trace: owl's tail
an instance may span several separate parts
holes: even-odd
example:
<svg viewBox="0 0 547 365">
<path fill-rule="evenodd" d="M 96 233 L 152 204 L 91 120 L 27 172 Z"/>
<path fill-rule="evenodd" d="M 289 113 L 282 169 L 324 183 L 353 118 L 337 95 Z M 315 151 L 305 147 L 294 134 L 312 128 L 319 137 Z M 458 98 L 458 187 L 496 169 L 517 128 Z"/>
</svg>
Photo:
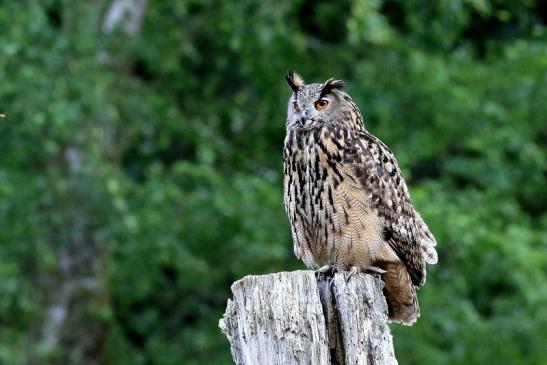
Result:
<svg viewBox="0 0 547 365">
<path fill-rule="evenodd" d="M 382 267 L 387 271 L 383 276 L 384 284 L 384 293 L 388 306 L 390 321 L 398 322 L 407 325 L 412 325 L 420 315 L 420 310 L 415 286 L 414 286 L 405 266 L 403 263 L 391 262 Z"/>
</svg>

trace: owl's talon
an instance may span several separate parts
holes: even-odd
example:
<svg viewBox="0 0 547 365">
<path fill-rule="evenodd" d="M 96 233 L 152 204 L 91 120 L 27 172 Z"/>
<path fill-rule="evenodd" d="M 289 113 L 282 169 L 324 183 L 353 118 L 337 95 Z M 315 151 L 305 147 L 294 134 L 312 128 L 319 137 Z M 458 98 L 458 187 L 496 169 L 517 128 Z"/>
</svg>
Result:
<svg viewBox="0 0 547 365">
<path fill-rule="evenodd" d="M 356 266 L 352 266 L 348 273 L 346 277 L 346 283 L 348 283 L 352 276 L 359 272 L 359 268 Z"/>
<path fill-rule="evenodd" d="M 331 265 L 326 265 L 315 271 L 315 273 L 316 279 L 320 279 L 322 276 L 327 277 L 334 277 L 334 274 L 339 271 L 338 270 L 337 268 Z"/>
<path fill-rule="evenodd" d="M 356 274 L 357 273 L 363 273 L 375 275 L 381 275 L 386 273 L 387 271 L 375 266 L 367 265 L 366 265 L 358 267 L 359 266 L 352 266 L 348 273 L 348 274 L 346 278 L 346 283 L 348 283 L 352 276 Z"/>
<path fill-rule="evenodd" d="M 387 273 L 387 271 L 378 267 L 374 266 L 367 266 L 369 265 L 362 267 L 362 272 L 365 273 L 373 274 L 377 274 L 381 275 Z"/>
</svg>

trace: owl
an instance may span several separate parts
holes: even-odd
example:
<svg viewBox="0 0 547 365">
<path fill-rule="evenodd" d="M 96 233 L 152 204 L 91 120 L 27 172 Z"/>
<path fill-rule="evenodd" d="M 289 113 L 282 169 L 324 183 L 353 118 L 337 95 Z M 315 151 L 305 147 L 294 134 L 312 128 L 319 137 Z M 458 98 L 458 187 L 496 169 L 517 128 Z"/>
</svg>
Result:
<svg viewBox="0 0 547 365">
<path fill-rule="evenodd" d="M 360 110 L 345 90 L 345 81 L 330 79 L 323 83 L 305 84 L 303 78 L 290 70 L 285 77 L 293 93 L 289 100 L 283 153 L 284 167 L 284 203 L 291 227 L 295 254 L 307 267 L 323 271 L 338 270 L 349 271 L 349 276 L 357 272 L 369 272 L 381 275 L 384 282 L 384 293 L 388 306 L 390 320 L 409 325 L 415 322 L 420 314 L 416 290 L 426 282 L 426 264 L 437 264 L 436 240 L 424 221 L 413 206 L 410 195 L 394 155 L 386 145 L 366 129 Z"/>
</svg>

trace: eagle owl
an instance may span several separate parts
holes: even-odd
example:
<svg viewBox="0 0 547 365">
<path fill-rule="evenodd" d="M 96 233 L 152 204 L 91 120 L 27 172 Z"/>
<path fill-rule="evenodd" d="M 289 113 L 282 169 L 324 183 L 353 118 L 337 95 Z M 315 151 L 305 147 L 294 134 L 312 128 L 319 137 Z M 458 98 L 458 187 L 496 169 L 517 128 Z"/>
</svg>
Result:
<svg viewBox="0 0 547 365">
<path fill-rule="evenodd" d="M 406 324 L 414 324 L 420 313 L 415 290 L 426 281 L 426 263 L 433 264 L 437 263 L 436 240 L 423 220 L 413 207 L 409 193 L 394 155 L 385 144 L 366 130 L 361 113 L 349 95 L 344 91 L 345 85 L 343 81 L 331 79 L 322 84 L 305 84 L 302 78 L 293 71 L 288 71 L 286 79 L 293 92 L 289 101 L 283 154 L 284 162 L 284 202 L 291 226 L 295 254 L 309 268 L 316 268 L 358 271 L 371 271 L 381 273 L 385 284 L 384 291 L 388 304 L 390 320 Z"/>
</svg>

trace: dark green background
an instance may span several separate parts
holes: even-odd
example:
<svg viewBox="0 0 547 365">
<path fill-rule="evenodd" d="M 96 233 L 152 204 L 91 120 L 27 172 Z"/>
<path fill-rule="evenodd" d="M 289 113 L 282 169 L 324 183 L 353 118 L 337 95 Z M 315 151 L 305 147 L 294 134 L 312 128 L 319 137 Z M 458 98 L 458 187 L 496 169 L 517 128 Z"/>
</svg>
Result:
<svg viewBox="0 0 547 365">
<path fill-rule="evenodd" d="M 438 239 L 439 264 L 428 269 L 428 283 L 419 293 L 423 317 L 413 327 L 391 326 L 400 364 L 547 364 L 547 161 L 547 7 L 542 0 L 385 0 L 167 1 L 149 0 L 139 30 L 131 36 L 120 25 L 113 32 L 103 27 L 114 1 L 0 1 L 0 112 L 5 114 L 0 124 L 0 364 L 230 364 L 229 344 L 216 328 L 234 281 L 243 276 L 304 268 L 293 256 L 289 226 L 282 204 L 282 148 L 287 100 L 291 92 L 282 78 L 289 67 L 297 70 L 309 81 L 320 82 L 333 76 L 347 80 L 349 92 L 363 111 L 368 129 L 388 144 L 397 156 L 417 207 Z"/>
</svg>

